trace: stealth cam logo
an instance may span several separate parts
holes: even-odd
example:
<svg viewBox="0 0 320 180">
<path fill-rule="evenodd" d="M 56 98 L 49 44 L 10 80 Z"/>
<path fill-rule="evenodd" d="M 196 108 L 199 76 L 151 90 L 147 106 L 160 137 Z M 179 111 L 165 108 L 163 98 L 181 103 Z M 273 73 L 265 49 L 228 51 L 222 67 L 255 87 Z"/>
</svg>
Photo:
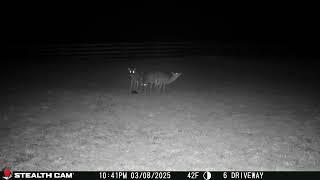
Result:
<svg viewBox="0 0 320 180">
<path fill-rule="evenodd" d="M 9 168 L 5 168 L 3 169 L 2 178 L 6 180 L 7 180 L 11 178 L 13 173 Z"/>
</svg>

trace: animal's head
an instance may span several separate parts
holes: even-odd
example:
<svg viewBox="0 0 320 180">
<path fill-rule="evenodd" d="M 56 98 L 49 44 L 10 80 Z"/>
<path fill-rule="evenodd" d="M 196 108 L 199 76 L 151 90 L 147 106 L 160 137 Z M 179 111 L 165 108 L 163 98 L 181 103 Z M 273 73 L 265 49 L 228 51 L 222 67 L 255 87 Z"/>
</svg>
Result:
<svg viewBox="0 0 320 180">
<path fill-rule="evenodd" d="M 136 68 L 128 68 L 130 78 L 131 77 L 133 77 L 134 76 L 136 72 Z"/>
<path fill-rule="evenodd" d="M 182 73 L 171 72 L 173 79 L 177 79 L 178 77 L 182 75 Z"/>
</svg>

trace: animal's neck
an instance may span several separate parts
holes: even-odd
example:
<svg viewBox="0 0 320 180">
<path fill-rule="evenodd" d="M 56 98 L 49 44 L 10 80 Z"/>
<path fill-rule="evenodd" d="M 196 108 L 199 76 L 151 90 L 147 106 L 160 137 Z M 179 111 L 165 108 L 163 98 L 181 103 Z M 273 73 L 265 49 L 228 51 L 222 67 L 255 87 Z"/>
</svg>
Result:
<svg viewBox="0 0 320 180">
<path fill-rule="evenodd" d="M 176 80 L 178 78 L 175 76 L 171 76 L 168 82 L 166 83 L 169 84 Z"/>
</svg>

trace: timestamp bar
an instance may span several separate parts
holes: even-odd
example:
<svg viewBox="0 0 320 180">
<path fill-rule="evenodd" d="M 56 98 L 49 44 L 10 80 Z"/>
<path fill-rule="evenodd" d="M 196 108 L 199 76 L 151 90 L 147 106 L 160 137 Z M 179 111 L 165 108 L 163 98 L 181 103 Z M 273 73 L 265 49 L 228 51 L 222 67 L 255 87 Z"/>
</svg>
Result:
<svg viewBox="0 0 320 180">
<path fill-rule="evenodd" d="M 101 179 L 106 179 L 110 180 L 114 179 L 135 180 L 142 179 L 142 180 L 155 179 L 162 180 L 160 179 L 169 180 L 181 180 L 179 179 L 188 180 L 241 180 L 246 179 L 244 180 L 251 179 L 257 180 L 280 179 L 320 179 L 320 171 L 260 171 L 116 171 L 112 172 L 106 171 L 108 172 L 98 172 L 104 174 L 104 177 L 100 176 Z"/>
<path fill-rule="evenodd" d="M 261 179 L 265 180 L 284 179 L 320 179 L 320 171 L 14 171 L 8 169 L 2 172 L 2 178 L 9 179 L 33 178 L 42 179 L 92 179 L 115 180 L 146 180 L 150 179 L 163 180 L 181 180 L 179 179 L 188 180 L 243 180 L 252 179 L 257 180 Z"/>
</svg>

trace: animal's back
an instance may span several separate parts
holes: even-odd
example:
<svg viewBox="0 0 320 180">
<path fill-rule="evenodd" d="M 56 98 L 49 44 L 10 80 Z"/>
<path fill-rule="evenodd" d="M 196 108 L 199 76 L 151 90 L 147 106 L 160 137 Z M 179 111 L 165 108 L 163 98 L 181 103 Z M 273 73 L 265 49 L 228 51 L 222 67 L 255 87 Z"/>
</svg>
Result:
<svg viewBox="0 0 320 180">
<path fill-rule="evenodd" d="M 148 72 L 144 74 L 144 82 L 147 83 L 153 83 L 158 84 L 160 82 L 167 82 L 170 78 L 170 74 L 162 72 L 156 71 L 158 72 Z"/>
<path fill-rule="evenodd" d="M 161 72 L 157 72 L 156 77 L 156 79 L 162 83 L 167 83 L 170 79 L 171 76 L 170 73 Z"/>
</svg>

